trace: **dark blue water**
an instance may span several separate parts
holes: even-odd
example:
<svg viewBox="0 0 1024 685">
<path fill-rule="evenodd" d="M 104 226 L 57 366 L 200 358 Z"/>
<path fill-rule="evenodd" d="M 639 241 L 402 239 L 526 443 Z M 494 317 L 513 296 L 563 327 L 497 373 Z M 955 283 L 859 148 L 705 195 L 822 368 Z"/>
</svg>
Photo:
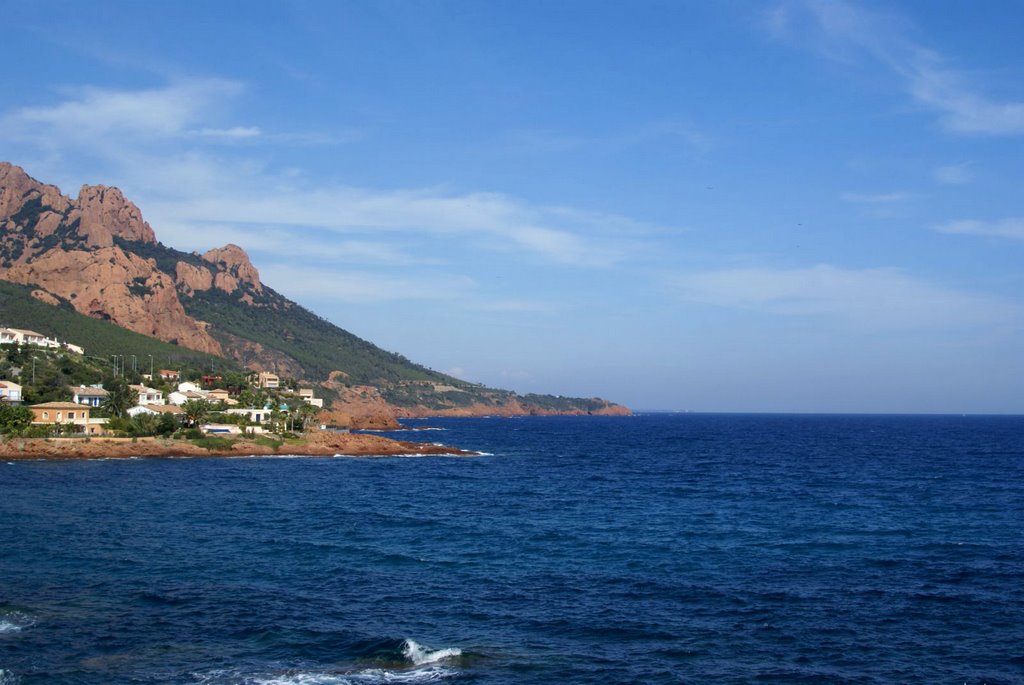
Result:
<svg viewBox="0 0 1024 685">
<path fill-rule="evenodd" d="M 1024 683 L 1024 417 L 865 417 L 649 415 L 640 417 L 431 420 L 445 430 L 415 436 L 493 453 L 480 458 L 110 460 L 0 464 L 0 683 L 108 683 L 305 684 L 451 681 L 461 683 Z"/>
</svg>

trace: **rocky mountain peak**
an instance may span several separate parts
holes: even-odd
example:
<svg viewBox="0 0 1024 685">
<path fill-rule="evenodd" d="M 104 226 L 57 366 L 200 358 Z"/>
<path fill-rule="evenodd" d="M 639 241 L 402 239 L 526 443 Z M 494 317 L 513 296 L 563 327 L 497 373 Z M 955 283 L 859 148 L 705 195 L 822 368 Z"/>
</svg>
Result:
<svg viewBox="0 0 1024 685">
<path fill-rule="evenodd" d="M 31 177 L 20 167 L 7 162 L 0 162 L 0 219 L 8 217 L 18 212 L 29 201 L 34 199 L 39 201 L 40 206 L 53 208 L 57 213 L 64 214 L 70 207 L 70 201 L 61 194 L 60 190 L 56 186 L 44 184 Z"/>
<path fill-rule="evenodd" d="M 222 247 L 209 250 L 201 257 L 206 261 L 216 266 L 219 272 L 215 277 L 215 286 L 229 293 L 233 292 L 238 286 L 238 282 L 243 282 L 249 285 L 255 292 L 262 293 L 262 287 L 257 269 L 253 266 L 246 252 L 240 246 L 229 244 Z"/>
<path fill-rule="evenodd" d="M 99 247 L 112 246 L 114 237 L 119 237 L 126 240 L 156 243 L 155 233 L 148 223 L 143 220 L 141 212 L 135 204 L 125 198 L 121 191 L 115 187 L 83 185 L 79 193 L 76 204 L 80 215 L 79 233 L 87 237 L 90 244 Z"/>
</svg>

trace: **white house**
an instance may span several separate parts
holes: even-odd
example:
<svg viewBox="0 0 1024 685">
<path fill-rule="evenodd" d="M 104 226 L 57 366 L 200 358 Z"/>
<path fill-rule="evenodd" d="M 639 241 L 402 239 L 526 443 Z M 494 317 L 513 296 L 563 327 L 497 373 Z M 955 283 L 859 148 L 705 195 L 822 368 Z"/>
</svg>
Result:
<svg viewBox="0 0 1024 685">
<path fill-rule="evenodd" d="M 10 381 L 0 381 L 0 401 L 6 402 L 12 404 L 20 404 L 22 400 L 22 386 Z"/>
<path fill-rule="evenodd" d="M 190 400 L 198 400 L 209 401 L 209 399 L 205 393 L 190 391 L 175 391 L 168 394 L 167 399 L 168 402 L 173 405 L 180 406 Z"/>
<path fill-rule="evenodd" d="M 246 416 L 251 423 L 261 423 L 270 419 L 271 409 L 259 408 L 232 408 L 226 410 L 226 413 Z"/>
<path fill-rule="evenodd" d="M 73 395 L 72 400 L 74 403 L 86 405 L 93 407 L 98 407 L 107 399 L 108 392 L 101 387 L 97 386 L 75 386 L 70 389 Z"/>
<path fill-rule="evenodd" d="M 172 405 L 162 405 L 138 405 L 127 410 L 127 414 L 132 417 L 145 413 L 146 414 L 156 415 L 169 414 L 181 420 L 185 417 L 184 411 L 179 407 Z"/>
<path fill-rule="evenodd" d="M 0 344 L 10 344 L 15 343 L 23 345 L 28 344 L 40 346 L 45 346 L 46 337 L 39 333 L 30 330 L 10 328 L 0 328 Z"/>
<path fill-rule="evenodd" d="M 161 405 L 165 404 L 165 400 L 161 391 L 141 385 L 130 385 L 130 387 L 138 396 L 137 405 Z"/>
<path fill-rule="evenodd" d="M 37 332 L 25 329 L 7 328 L 0 328 L 0 344 L 11 344 L 16 343 L 22 345 L 32 345 L 46 348 L 55 349 L 65 348 L 78 354 L 84 354 L 84 348 L 68 343 L 63 343 L 56 339 L 47 337 Z"/>
<path fill-rule="evenodd" d="M 202 387 L 192 382 L 187 381 L 179 383 L 177 388 L 179 392 L 183 393 L 190 392 L 203 392 Z"/>
</svg>

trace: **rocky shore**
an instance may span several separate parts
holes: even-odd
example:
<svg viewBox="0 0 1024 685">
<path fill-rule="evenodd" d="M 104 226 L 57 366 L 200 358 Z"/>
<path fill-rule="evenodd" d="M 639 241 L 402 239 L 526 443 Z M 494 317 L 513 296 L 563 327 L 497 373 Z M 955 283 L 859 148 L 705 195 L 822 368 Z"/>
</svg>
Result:
<svg viewBox="0 0 1024 685">
<path fill-rule="evenodd" d="M 373 435 L 340 433 L 328 431 L 315 431 L 305 435 L 301 441 L 285 442 L 276 447 L 244 438 L 230 439 L 230 446 L 209 448 L 193 441 L 156 438 L 119 438 L 109 437 L 36 439 L 24 438 L 9 438 L 0 443 L 0 460 L 89 459 L 140 457 L 210 457 L 263 455 L 338 456 L 366 457 L 372 456 L 444 455 L 463 456 L 478 456 L 478 453 L 427 443 L 400 441 Z"/>
</svg>

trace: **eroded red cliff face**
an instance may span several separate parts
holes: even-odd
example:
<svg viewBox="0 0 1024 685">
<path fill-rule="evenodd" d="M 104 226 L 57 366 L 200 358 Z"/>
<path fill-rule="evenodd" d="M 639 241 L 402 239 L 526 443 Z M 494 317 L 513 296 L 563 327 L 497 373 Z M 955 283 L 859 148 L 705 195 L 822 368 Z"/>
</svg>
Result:
<svg viewBox="0 0 1024 685">
<path fill-rule="evenodd" d="M 161 271 L 156 264 L 120 247 L 126 243 L 156 243 L 156 235 L 136 205 L 125 198 L 119 188 L 83 185 L 76 200 L 63 195 L 57 187 L 36 181 L 14 164 L 0 163 L 0 279 L 36 287 L 34 297 L 52 303 L 66 300 L 80 313 L 107 320 L 130 330 L 211 354 L 224 355 L 221 344 L 210 335 L 205 324 L 187 315 L 179 295 L 216 287 L 232 294 L 242 282 L 255 292 L 263 292 L 258 273 L 241 247 L 230 245 L 208 252 L 200 266 L 181 261 L 173 274 Z"/>
</svg>

